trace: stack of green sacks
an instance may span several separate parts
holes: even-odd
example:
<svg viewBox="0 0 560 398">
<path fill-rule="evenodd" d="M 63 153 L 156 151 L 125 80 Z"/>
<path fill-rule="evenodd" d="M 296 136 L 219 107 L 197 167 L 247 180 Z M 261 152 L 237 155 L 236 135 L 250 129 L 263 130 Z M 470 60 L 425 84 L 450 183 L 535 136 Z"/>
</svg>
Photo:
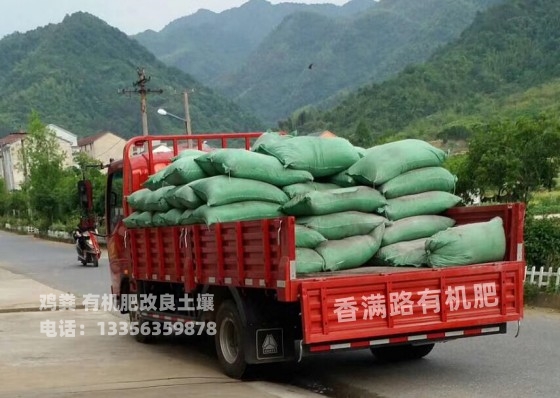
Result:
<svg viewBox="0 0 560 398">
<path fill-rule="evenodd" d="M 408 139 L 364 149 L 354 146 L 344 138 L 298 137 L 265 132 L 250 149 L 220 149 L 209 152 L 185 150 L 173 159 L 170 165 L 149 177 L 143 188 L 126 198 L 135 212 L 124 220 L 128 228 L 218 223 L 290 216 L 296 216 L 296 261 L 298 274 L 349 269 L 366 265 L 412 266 L 443 266 L 450 257 L 446 251 L 456 252 L 463 242 L 473 243 L 473 239 L 461 239 L 464 233 L 454 220 L 440 214 L 459 203 L 461 199 L 453 194 L 457 178 L 442 166 L 446 153 L 422 140 Z M 492 235 L 488 241 L 501 243 L 504 229 L 495 222 L 491 224 L 478 223 L 471 226 L 484 236 Z M 459 263 L 482 258 L 499 261 L 502 245 L 495 250 L 485 250 L 486 257 L 472 255 L 456 259 Z"/>
<path fill-rule="evenodd" d="M 189 149 L 180 153 L 169 165 L 150 176 L 141 189 L 131 194 L 127 200 L 134 212 L 124 219 L 125 225 L 129 228 L 136 228 L 197 224 L 198 220 L 192 215 L 194 211 L 203 204 L 202 200 L 197 196 L 189 185 L 190 183 L 207 178 L 206 173 L 196 164 L 195 159 L 207 152 Z"/>
<path fill-rule="evenodd" d="M 269 135 L 256 142 L 252 149 L 256 152 L 272 156 L 279 160 L 285 169 L 309 172 L 313 177 L 313 181 L 288 185 L 283 188 L 290 200 L 281 207 L 282 214 L 296 216 L 296 269 L 298 273 L 305 273 L 349 269 L 361 266 L 373 256 L 379 247 L 387 219 L 373 213 L 386 203 L 385 198 L 375 189 L 363 186 L 359 187 L 344 173 L 363 156 L 365 150 L 351 144 L 348 140 L 341 138 L 298 137 Z"/>
<path fill-rule="evenodd" d="M 283 216 L 279 207 L 290 199 L 281 188 L 286 185 L 302 183 L 313 181 L 313 177 L 309 172 L 285 169 L 276 158 L 243 149 L 219 149 L 211 152 L 184 151 L 174 158 L 171 164 L 148 179 L 143 188 L 128 197 L 128 202 L 136 212 L 124 220 L 128 227 L 139 227 L 185 225 L 203 223 L 207 225 L 233 221 L 242 221 Z M 144 206 L 154 201 L 158 202 L 158 206 Z"/>
<path fill-rule="evenodd" d="M 457 205 L 462 200 L 453 194 L 457 178 L 442 166 L 446 158 L 445 152 L 422 140 L 406 139 L 369 148 L 361 159 L 348 169 L 346 174 L 358 183 L 376 187 L 388 201 L 380 211 L 392 223 L 386 229 L 380 250 L 375 255 L 373 263 L 378 265 L 407 266 L 420 266 L 426 264 L 425 240 L 437 232 L 448 228 L 454 225 L 455 221 L 439 214 Z"/>
<path fill-rule="evenodd" d="M 288 215 L 295 216 L 298 227 L 296 231 L 296 254 L 297 271 L 301 273 L 308 272 L 329 271 L 340 270 L 359 267 L 372 258 L 380 246 L 387 220 L 374 212 L 386 203 L 385 198 L 374 188 L 360 186 L 355 187 L 320 190 L 296 195 L 288 202 L 282 206 L 282 212 Z M 317 238 L 311 240 L 313 232 Z M 300 261 L 298 257 L 305 259 Z"/>
</svg>

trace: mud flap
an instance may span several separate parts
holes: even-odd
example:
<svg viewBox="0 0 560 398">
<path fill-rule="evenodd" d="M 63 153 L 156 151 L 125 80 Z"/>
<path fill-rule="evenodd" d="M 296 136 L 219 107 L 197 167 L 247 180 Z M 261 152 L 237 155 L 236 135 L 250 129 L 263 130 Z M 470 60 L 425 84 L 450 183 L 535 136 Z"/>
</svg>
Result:
<svg viewBox="0 0 560 398">
<path fill-rule="evenodd" d="M 246 318 L 245 331 L 245 359 L 248 364 L 256 364 L 291 361 L 296 360 L 295 333 L 295 329 L 290 321 L 289 322 L 281 311 L 260 311 L 257 307 L 245 302 L 244 309 Z"/>
</svg>

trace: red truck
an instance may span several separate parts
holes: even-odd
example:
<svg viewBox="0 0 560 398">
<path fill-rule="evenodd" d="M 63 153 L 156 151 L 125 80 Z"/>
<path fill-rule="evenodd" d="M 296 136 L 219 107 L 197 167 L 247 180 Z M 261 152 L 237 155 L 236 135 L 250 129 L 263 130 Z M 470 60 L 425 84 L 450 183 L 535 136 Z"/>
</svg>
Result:
<svg viewBox="0 0 560 398">
<path fill-rule="evenodd" d="M 224 149 L 231 141 L 243 142 L 246 149 L 262 133 L 236 133 L 183 136 L 142 136 L 128 140 L 121 160 L 112 162 L 108 167 L 106 195 L 107 242 L 111 274 L 111 290 L 122 313 L 129 313 L 132 332 L 141 343 L 151 341 L 158 335 L 173 333 L 213 335 L 218 358 L 225 374 L 233 378 L 242 378 L 248 368 L 259 364 L 283 361 L 299 361 L 306 355 L 337 350 L 368 349 L 381 360 L 404 360 L 421 358 L 428 354 L 436 343 L 461 338 L 506 333 L 507 323 L 521 320 L 523 316 L 523 290 L 525 262 L 523 239 L 525 207 L 520 203 L 470 207 L 456 207 L 445 213 L 459 224 L 487 221 L 498 215 L 503 219 L 507 240 L 505 261 L 465 266 L 449 266 L 441 268 L 381 267 L 366 266 L 350 270 L 299 275 L 295 267 L 295 219 L 289 216 L 272 219 L 204 225 L 144 228 L 126 228 L 122 220 L 133 212 L 125 198 L 139 189 L 147 178 L 169 164 L 187 141 L 201 149 L 207 140 L 217 140 Z M 157 152 L 156 145 L 159 141 L 168 143 L 169 152 Z M 134 149 L 144 148 L 144 153 L 132 155 Z"/>
</svg>

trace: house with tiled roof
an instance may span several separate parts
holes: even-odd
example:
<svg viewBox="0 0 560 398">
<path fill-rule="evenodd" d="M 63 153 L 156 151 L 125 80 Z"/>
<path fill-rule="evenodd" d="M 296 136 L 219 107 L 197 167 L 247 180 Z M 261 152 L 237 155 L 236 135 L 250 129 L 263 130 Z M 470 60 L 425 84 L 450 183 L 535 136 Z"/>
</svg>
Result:
<svg viewBox="0 0 560 398">
<path fill-rule="evenodd" d="M 127 141 L 119 136 L 108 131 L 104 131 L 97 134 L 79 139 L 77 144 L 79 152 L 84 152 L 89 156 L 101 162 L 105 165 L 110 163 L 111 159 L 116 160 L 122 159 L 125 145 Z M 106 168 L 102 170 L 106 173 Z"/>
</svg>

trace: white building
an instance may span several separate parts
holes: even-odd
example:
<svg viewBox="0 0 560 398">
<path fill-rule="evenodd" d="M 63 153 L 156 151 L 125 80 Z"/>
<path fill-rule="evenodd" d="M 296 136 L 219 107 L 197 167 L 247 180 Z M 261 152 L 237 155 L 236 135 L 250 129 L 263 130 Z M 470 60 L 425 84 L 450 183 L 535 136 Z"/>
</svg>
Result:
<svg viewBox="0 0 560 398">
<path fill-rule="evenodd" d="M 5 179 L 6 187 L 9 191 L 15 190 L 19 190 L 26 177 L 26 171 L 20 157 L 22 147 L 24 147 L 27 133 L 22 131 L 18 131 L 0 139 L 0 178 Z M 58 126 L 49 123 L 47 128 L 54 132 L 58 140 L 59 146 L 64 156 L 63 167 L 69 167 L 74 165 L 73 154 L 77 147 L 77 136 Z"/>
</svg>

